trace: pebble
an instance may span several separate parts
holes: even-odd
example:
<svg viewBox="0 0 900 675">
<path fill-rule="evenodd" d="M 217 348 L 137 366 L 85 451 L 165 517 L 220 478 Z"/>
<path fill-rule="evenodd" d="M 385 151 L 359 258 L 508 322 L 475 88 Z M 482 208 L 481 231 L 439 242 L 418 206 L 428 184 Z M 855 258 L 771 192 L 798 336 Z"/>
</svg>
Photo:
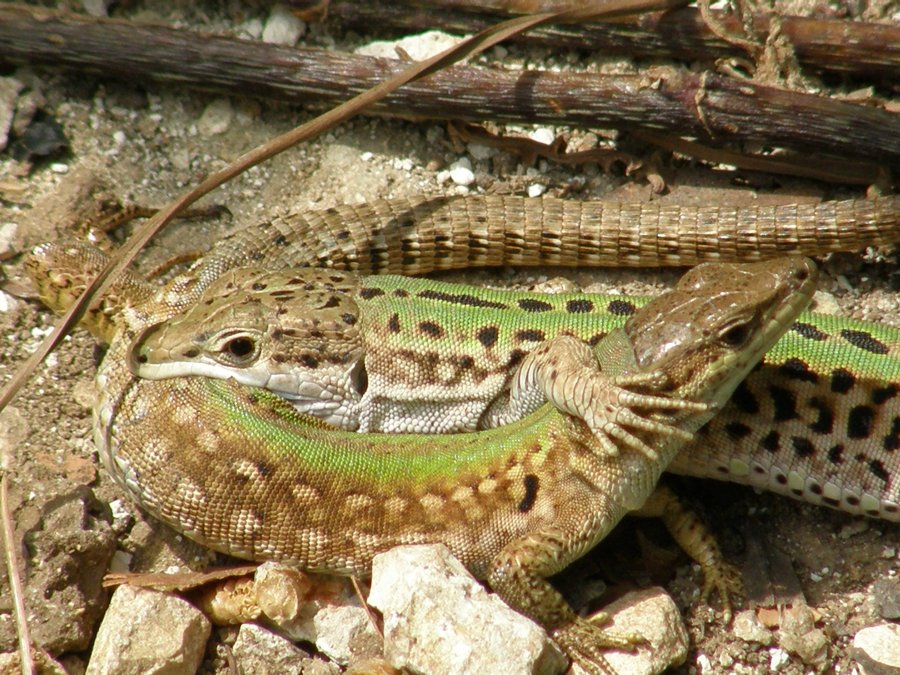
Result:
<svg viewBox="0 0 900 675">
<path fill-rule="evenodd" d="M 14 297 L 0 290 L 0 313 L 8 313 L 13 311 L 18 308 L 18 304 Z"/>
<path fill-rule="evenodd" d="M 12 124 L 16 109 L 19 94 L 25 86 L 22 82 L 12 77 L 0 78 L 0 151 L 6 148 L 8 141 L 8 134 Z"/>
<path fill-rule="evenodd" d="M 547 145 L 552 144 L 555 139 L 555 135 L 551 129 L 543 127 L 533 130 L 528 137 L 537 142 Z"/>
<path fill-rule="evenodd" d="M 494 149 L 488 146 L 476 143 L 468 143 L 466 147 L 468 153 L 476 160 L 487 160 L 496 154 Z"/>
<path fill-rule="evenodd" d="M 398 49 L 405 53 L 414 61 L 424 60 L 460 42 L 462 38 L 438 31 L 427 31 L 427 32 L 393 41 L 372 41 L 354 50 L 355 54 L 384 58 L 399 59 Z"/>
<path fill-rule="evenodd" d="M 443 545 L 427 546 L 400 546 L 374 558 L 369 603 L 382 611 L 384 618 L 384 656 L 393 666 L 419 672 L 454 674 L 479 673 L 562 673 L 567 660 L 541 628 L 525 617 L 506 606 L 499 597 L 486 591 Z"/>
<path fill-rule="evenodd" d="M 474 182 L 475 176 L 472 170 L 471 162 L 466 158 L 461 158 L 451 164 L 449 170 L 449 175 L 454 184 L 464 186 L 469 186 Z"/>
<path fill-rule="evenodd" d="M 266 43 L 287 46 L 293 46 L 306 31 L 306 24 L 294 14 L 284 5 L 276 3 L 267 19 L 262 34 L 262 40 Z"/>
<path fill-rule="evenodd" d="M 233 109 L 230 100 L 225 97 L 221 97 L 215 99 L 208 104 L 204 110 L 197 124 L 199 133 L 206 137 L 223 134 L 229 129 L 233 116 Z"/>
<path fill-rule="evenodd" d="M 0 225 L 0 261 L 9 257 L 14 253 L 14 245 L 18 231 L 18 225 L 14 222 L 5 222 Z"/>
<path fill-rule="evenodd" d="M 527 192 L 528 196 L 534 198 L 543 195 L 546 190 L 546 186 L 536 183 L 528 186 Z"/>
<path fill-rule="evenodd" d="M 233 652 L 239 671 L 245 673 L 283 673 L 287 675 L 300 675 L 304 674 L 303 662 L 309 655 L 285 639 L 259 626 L 248 623 L 241 625 L 233 648 Z"/>
<path fill-rule="evenodd" d="M 790 656 L 786 650 L 779 648 L 772 648 L 769 653 L 770 656 L 769 661 L 769 668 L 771 672 L 778 672 L 779 670 L 790 662 Z"/>
<path fill-rule="evenodd" d="M 744 610 L 735 615 L 732 628 L 733 634 L 745 642 L 753 642 L 767 646 L 771 644 L 774 640 L 773 633 L 763 625 L 758 619 L 755 612 L 751 610 Z"/>
<path fill-rule="evenodd" d="M 873 675 L 890 672 L 900 672 L 900 624 L 883 624 L 860 630 L 854 637 L 851 652 L 857 660 L 862 669 L 862 673 Z"/>
<path fill-rule="evenodd" d="M 187 601 L 170 594 L 123 585 L 115 590 L 96 637 L 86 675 L 98 675 L 102 673 L 166 673 L 170 675 L 193 675 L 200 666 L 212 627 L 204 615 Z"/>
</svg>

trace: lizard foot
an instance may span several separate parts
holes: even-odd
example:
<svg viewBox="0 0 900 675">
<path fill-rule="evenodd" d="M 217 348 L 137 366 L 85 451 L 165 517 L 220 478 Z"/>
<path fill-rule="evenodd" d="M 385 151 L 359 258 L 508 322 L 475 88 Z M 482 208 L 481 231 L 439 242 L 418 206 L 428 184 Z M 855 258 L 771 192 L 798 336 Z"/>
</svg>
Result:
<svg viewBox="0 0 900 675">
<path fill-rule="evenodd" d="M 609 617 L 601 612 L 588 619 L 579 618 L 553 631 L 552 637 L 572 660 L 586 672 L 592 675 L 614 675 L 615 671 L 605 658 L 604 651 L 608 649 L 616 649 L 633 652 L 637 645 L 647 643 L 646 637 L 633 633 L 611 634 L 599 626 Z"/>
<path fill-rule="evenodd" d="M 717 593 L 722 604 L 722 610 L 723 620 L 726 625 L 731 622 L 733 611 L 732 597 L 743 595 L 744 591 L 740 573 L 736 566 L 723 560 L 719 560 L 714 563 L 702 566 L 704 581 L 701 593 L 701 600 L 706 602 L 713 591 Z"/>
<path fill-rule="evenodd" d="M 583 420 L 597 440 L 597 451 L 606 456 L 615 457 L 625 448 L 640 452 L 652 461 L 658 460 L 658 453 L 651 446 L 656 444 L 656 439 L 645 440 L 637 435 L 668 438 L 673 437 L 683 441 L 690 441 L 693 434 L 679 427 L 677 420 L 665 416 L 675 412 L 700 413 L 712 410 L 712 404 L 663 395 L 645 393 L 649 391 L 666 391 L 667 374 L 657 371 L 628 374 L 613 374 L 602 371 L 594 353 L 586 343 L 572 336 L 559 336 L 547 341 L 523 360 L 511 383 L 509 397 L 504 409 L 492 413 L 488 426 L 498 426 L 520 418 L 547 401 L 563 411 Z"/>
<path fill-rule="evenodd" d="M 626 447 L 641 453 L 650 461 L 656 461 L 659 453 L 632 431 L 641 431 L 662 437 L 673 437 L 687 442 L 693 439 L 693 434 L 679 427 L 676 421 L 663 415 L 650 419 L 649 414 L 665 411 L 706 412 L 712 408 L 712 404 L 632 391 L 634 387 L 657 387 L 666 379 L 664 374 L 655 372 L 609 378 L 604 375 L 588 370 L 583 381 L 574 381 L 568 385 L 570 395 L 564 399 L 550 398 L 562 409 L 583 419 L 597 439 L 604 454 L 613 457 L 618 456 L 620 447 Z"/>
</svg>

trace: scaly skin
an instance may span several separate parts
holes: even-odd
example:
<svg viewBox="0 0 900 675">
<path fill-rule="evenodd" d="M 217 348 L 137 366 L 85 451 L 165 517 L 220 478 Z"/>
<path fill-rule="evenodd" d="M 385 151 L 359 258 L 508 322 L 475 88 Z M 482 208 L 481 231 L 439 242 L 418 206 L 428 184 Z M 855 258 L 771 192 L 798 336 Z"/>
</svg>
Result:
<svg viewBox="0 0 900 675">
<path fill-rule="evenodd" d="M 154 378 L 193 375 L 234 378 L 244 384 L 265 387 L 291 400 L 298 409 L 350 430 L 391 432 L 440 433 L 489 428 L 526 416 L 546 400 L 543 392 L 518 394 L 523 404 L 511 406 L 509 392 L 533 359 L 526 357 L 564 333 L 594 345 L 647 302 L 647 298 L 585 294 L 547 294 L 503 291 L 397 276 L 359 276 L 343 272 L 302 269 L 268 272 L 255 268 L 238 268 L 223 275 L 184 313 L 145 332 L 134 344 L 138 374 Z M 900 333 L 883 325 L 806 312 L 765 357 L 763 365 L 740 385 L 739 396 L 729 402 L 671 469 L 680 473 L 743 482 L 804 500 L 891 520 L 900 520 L 900 398 Z"/>
<path fill-rule="evenodd" d="M 442 542 L 514 607 L 544 624 L 572 657 L 592 672 L 604 672 L 602 647 L 631 645 L 633 637 L 618 638 L 577 617 L 545 580 L 595 545 L 625 513 L 643 505 L 664 468 L 683 445 L 682 439 L 638 428 L 630 429 L 659 453 L 656 462 L 630 449 L 613 458 L 599 451 L 583 425 L 549 406 L 508 427 L 472 434 L 427 437 L 412 435 L 364 435 L 323 429 L 301 417 L 275 396 L 259 390 L 245 391 L 235 384 L 192 377 L 153 382 L 134 378 L 126 360 L 135 335 L 179 311 L 177 295 L 164 291 L 120 314 L 110 348 L 98 374 L 99 399 L 95 439 L 105 464 L 117 481 L 151 513 L 207 546 L 242 557 L 293 561 L 308 569 L 348 574 L 367 574 L 373 555 L 401 543 Z M 685 276 L 677 289 L 651 303 L 599 344 L 595 352 L 608 375 L 626 383 L 631 375 L 660 371 L 664 380 L 635 388 L 681 400 L 721 403 L 808 302 L 815 284 L 815 267 L 804 258 L 741 266 L 701 266 Z M 652 415 L 693 433 L 709 419 L 713 411 L 662 410 Z M 147 288 L 136 281 L 128 286 L 142 299 Z M 52 257 L 55 249 L 46 246 L 37 254 Z M 76 251 L 73 259 L 85 268 L 87 263 Z M 68 290 L 54 296 L 64 303 Z M 177 279 L 169 290 L 183 286 Z"/>
<path fill-rule="evenodd" d="M 343 205 L 320 211 L 291 212 L 245 228 L 218 243 L 175 294 L 183 310 L 196 305 L 201 294 L 225 271 L 241 266 L 263 266 L 270 270 L 298 267 L 329 267 L 364 274 L 417 274 L 476 266 L 517 265 L 691 265 L 704 260 L 759 259 L 790 252 L 811 255 L 900 240 L 900 197 L 760 208 L 698 207 L 502 197 L 431 197 L 378 201 L 355 206 Z M 725 411 L 708 428 L 709 441 L 681 454 L 671 468 L 680 473 L 733 480 L 856 514 L 900 520 L 900 398 L 899 331 L 875 324 L 812 315 L 788 333 Z M 617 302 L 608 312 L 615 315 L 621 311 Z"/>
</svg>

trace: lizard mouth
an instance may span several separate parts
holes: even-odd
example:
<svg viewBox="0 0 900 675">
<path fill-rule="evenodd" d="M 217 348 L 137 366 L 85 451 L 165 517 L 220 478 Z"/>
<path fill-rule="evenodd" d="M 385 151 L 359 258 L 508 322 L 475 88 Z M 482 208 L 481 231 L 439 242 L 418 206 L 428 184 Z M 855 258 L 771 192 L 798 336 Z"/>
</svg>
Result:
<svg viewBox="0 0 900 675">
<path fill-rule="evenodd" d="M 147 378 L 147 372 L 142 372 L 141 368 L 148 363 L 148 359 L 141 351 L 141 346 L 145 344 L 147 338 L 163 324 L 161 322 L 152 324 L 143 328 L 134 338 L 128 347 L 125 361 L 128 368 L 132 375 L 136 377 Z"/>
</svg>

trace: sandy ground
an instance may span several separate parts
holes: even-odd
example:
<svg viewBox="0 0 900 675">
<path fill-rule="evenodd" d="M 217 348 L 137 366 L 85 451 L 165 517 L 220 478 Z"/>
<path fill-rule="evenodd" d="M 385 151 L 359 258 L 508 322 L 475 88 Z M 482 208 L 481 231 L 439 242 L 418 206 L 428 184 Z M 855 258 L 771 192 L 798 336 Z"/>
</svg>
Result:
<svg viewBox="0 0 900 675">
<path fill-rule="evenodd" d="M 92 377 L 101 354 L 88 334 L 80 329 L 64 342 L 0 419 L 0 436 L 12 444 L 12 507 L 23 558 L 32 631 L 38 642 L 78 673 L 83 667 L 107 596 L 98 583 L 116 549 L 130 553 L 132 570 L 161 569 L 173 561 L 201 568 L 213 558 L 142 515 L 98 467 L 91 439 Z M 312 116 L 310 112 L 254 100 L 216 97 L 173 86 L 125 84 L 77 74 L 23 69 L 12 74 L 46 97 L 45 107 L 63 126 L 71 151 L 28 172 L 6 155 L 0 155 L 0 225 L 13 234 L 6 276 L 21 281 L 20 252 L 41 241 L 84 236 L 83 220 L 100 193 L 156 207 L 246 150 Z M 742 563 L 758 548 L 784 553 L 829 647 L 824 661 L 779 651 L 777 628 L 770 646 L 745 641 L 723 626 L 711 607 L 697 601 L 699 575 L 651 525 L 629 526 L 594 558 L 615 563 L 601 566 L 614 589 L 654 581 L 667 582 L 685 611 L 694 647 L 682 672 L 768 672 L 773 663 L 784 673 L 850 672 L 849 642 L 859 628 L 879 622 L 876 596 L 898 594 L 900 531 L 896 525 L 859 519 L 744 489 L 688 480 L 679 485 L 708 517 L 731 559 Z M 230 217 L 172 225 L 140 261 L 145 272 L 174 254 L 206 247 L 229 228 L 257 221 L 281 209 L 461 190 L 439 173 L 468 152 L 452 144 L 443 125 L 361 118 L 243 175 L 205 201 L 226 206 Z M 742 203 L 786 202 L 862 194 L 789 179 L 684 166 L 668 168 L 669 193 L 658 198 L 647 185 L 601 174 L 596 167 L 523 166 L 513 157 L 472 158 L 476 181 L 470 192 L 523 194 L 532 184 L 546 187 L 545 194 L 576 198 L 659 199 L 674 203 L 719 202 Z M 840 255 L 825 263 L 822 287 L 847 315 L 900 324 L 897 257 Z M 0 295 L 0 381 L 6 381 L 54 323 L 54 317 L 35 302 Z M 224 11 L 218 3 L 193 11 L 183 3 L 129 4 L 124 13 L 219 30 L 251 18 L 265 19 L 265 11 Z M 579 286 L 636 293 L 661 291 L 678 276 L 674 271 L 583 271 L 565 274 Z M 504 270 L 461 274 L 451 278 L 480 283 L 530 285 L 561 274 L 555 270 Z M 0 580 L 0 652 L 12 649 L 15 638 L 6 579 Z M 351 48 L 369 39 L 316 29 L 304 39 L 316 44 L 334 38 L 339 48 Z M 662 541 L 645 546 L 666 560 L 641 569 L 635 541 Z M 535 63 L 553 56 L 510 48 L 504 58 Z M 586 132 L 552 128 L 582 143 Z"/>
</svg>

